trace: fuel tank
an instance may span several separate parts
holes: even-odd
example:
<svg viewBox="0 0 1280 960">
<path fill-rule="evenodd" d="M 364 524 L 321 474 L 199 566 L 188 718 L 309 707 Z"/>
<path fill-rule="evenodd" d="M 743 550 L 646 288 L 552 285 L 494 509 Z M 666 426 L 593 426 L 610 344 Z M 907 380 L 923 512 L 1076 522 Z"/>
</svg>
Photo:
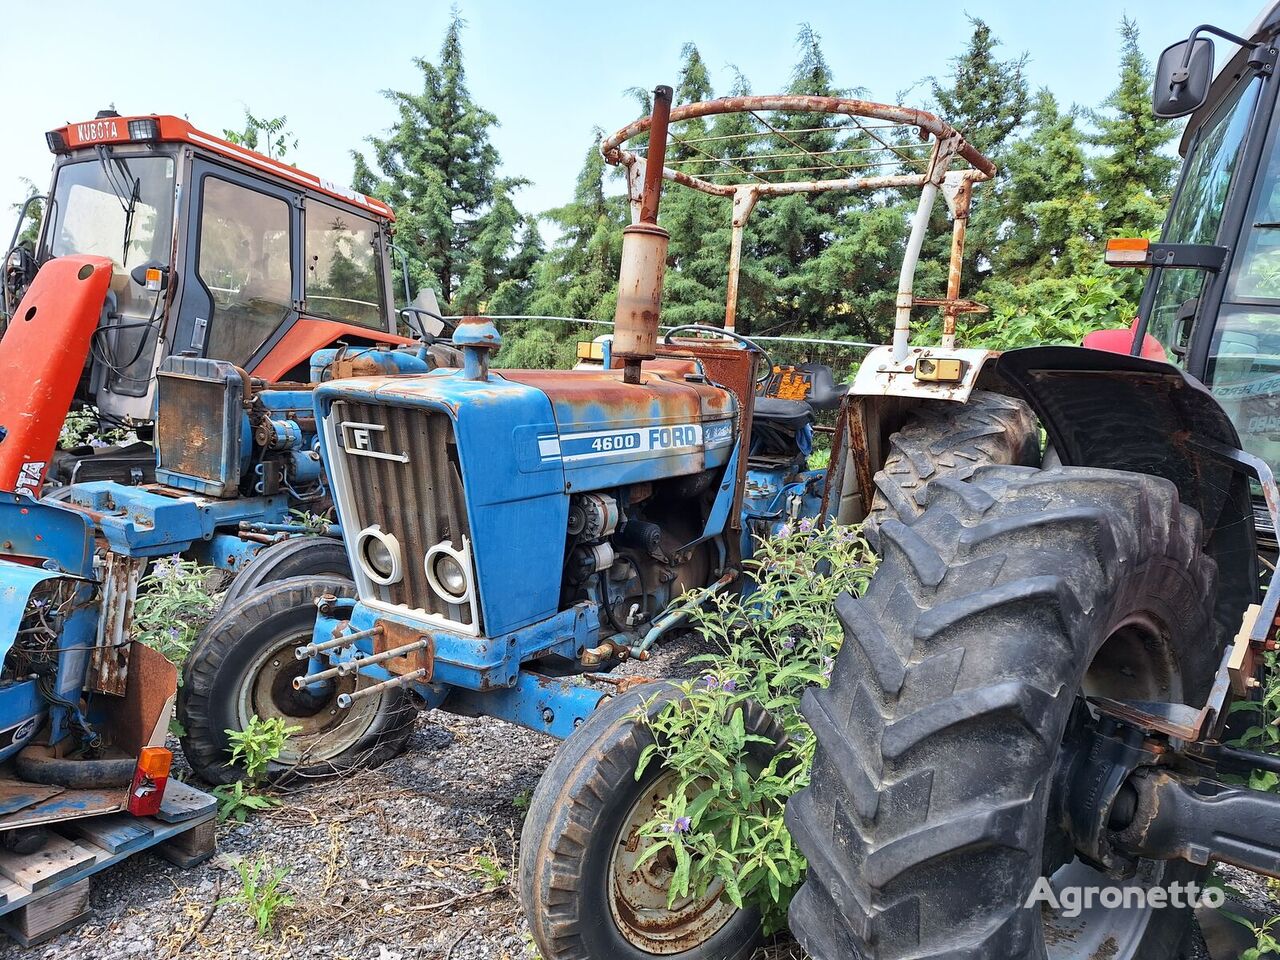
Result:
<svg viewBox="0 0 1280 960">
<path fill-rule="evenodd" d="M 538 389 L 550 400 L 557 430 L 538 437 L 539 457 L 546 462 L 559 461 L 571 490 L 582 490 L 680 476 L 723 465 L 727 461 L 735 434 L 736 400 L 731 392 L 709 384 L 690 363 L 659 369 L 643 368 L 639 384 L 624 383 L 621 370 L 577 371 L 537 370 L 494 371 L 495 376 Z"/>
</svg>

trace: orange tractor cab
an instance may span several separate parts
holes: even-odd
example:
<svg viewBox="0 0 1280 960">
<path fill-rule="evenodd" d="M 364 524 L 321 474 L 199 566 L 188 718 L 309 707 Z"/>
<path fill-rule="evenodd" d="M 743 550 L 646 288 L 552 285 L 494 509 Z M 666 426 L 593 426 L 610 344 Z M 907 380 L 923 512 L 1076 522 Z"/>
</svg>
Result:
<svg viewBox="0 0 1280 960">
<path fill-rule="evenodd" d="M 70 123 L 45 134 L 56 160 L 49 195 L 27 202 L 4 261 L 4 297 L 0 331 L 23 320 L 13 315 L 37 272 L 55 258 L 85 255 L 108 258 L 113 266 L 109 287 L 81 369 L 69 364 L 64 375 L 77 381 L 76 400 L 96 407 L 104 423 L 133 426 L 149 423 L 155 416 L 155 372 L 166 355 L 177 354 L 228 361 L 263 381 L 306 380 L 311 354 L 331 345 L 406 344 L 411 340 L 397 334 L 390 265 L 392 210 L 382 202 L 199 130 L 183 119 L 166 115 L 124 116 L 105 110 L 88 122 Z M 43 202 L 43 216 L 33 242 L 17 242 L 35 200 Z"/>
</svg>

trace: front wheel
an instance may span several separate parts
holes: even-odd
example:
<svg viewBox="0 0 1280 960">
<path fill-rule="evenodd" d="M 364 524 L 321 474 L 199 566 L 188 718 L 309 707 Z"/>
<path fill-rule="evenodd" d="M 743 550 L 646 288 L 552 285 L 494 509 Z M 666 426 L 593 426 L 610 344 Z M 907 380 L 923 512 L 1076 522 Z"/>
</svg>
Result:
<svg viewBox="0 0 1280 960">
<path fill-rule="evenodd" d="M 565 743 L 540 779 L 524 821 L 520 851 L 520 895 L 542 960 L 747 960 L 761 939 L 761 918 L 756 910 L 739 910 L 722 897 L 722 886 L 714 882 L 702 896 L 691 895 L 668 907 L 667 898 L 675 863 L 663 853 L 638 863 L 649 843 L 639 833 L 675 786 L 674 774 L 655 761 L 638 781 L 634 775 L 643 749 L 654 742 L 652 732 L 638 715 L 645 709 L 652 717 L 680 691 L 673 686 L 645 686 L 609 701 L 597 710 Z M 743 709 L 746 731 L 781 745 L 784 733 L 763 709 L 751 703 Z"/>
<path fill-rule="evenodd" d="M 311 642 L 317 613 L 313 600 L 322 595 L 353 597 L 355 589 L 349 580 L 330 577 L 302 577 L 268 584 L 225 606 L 203 631 L 185 663 L 177 704 L 183 753 L 196 773 L 209 783 L 222 784 L 241 778 L 243 772 L 229 764 L 231 745 L 227 730 L 245 731 L 253 717 L 283 719 L 287 725 L 299 727 L 266 772 L 269 780 L 291 776 L 323 776 L 377 765 L 404 750 L 416 712 L 406 692 L 397 689 L 359 700 L 346 710 L 337 705 L 338 696 L 376 682 L 357 674 L 325 682 L 319 691 L 293 690 L 292 679 L 306 673 L 308 661 L 295 659 L 295 648 Z"/>
<path fill-rule="evenodd" d="M 1199 868 L 1185 862 L 1141 861 L 1129 880 L 1115 880 L 1083 859 L 1063 817 L 1064 765 L 1094 722 L 1084 697 L 1203 704 L 1225 640 L 1213 627 L 1216 565 L 1203 554 L 1201 521 L 1167 480 L 1119 471 L 999 467 L 979 470 L 970 483 L 947 478 L 930 484 L 927 510 L 910 525 L 890 520 L 881 527 L 882 561 L 864 596 L 837 601 L 846 636 L 829 689 L 807 693 L 802 706 L 818 742 L 810 786 L 789 802 L 786 816 L 797 844 L 809 859 L 807 881 L 790 906 L 791 928 L 814 960 L 965 957 L 971 960 L 1172 960 L 1191 927 L 1191 910 L 1135 906 L 1107 910 L 1101 893 L 1115 887 L 1165 887 L 1197 879 Z M 1031 896 L 1043 877 L 1065 901 L 1067 888 L 1094 894 L 1094 905 L 1075 917 Z"/>
</svg>

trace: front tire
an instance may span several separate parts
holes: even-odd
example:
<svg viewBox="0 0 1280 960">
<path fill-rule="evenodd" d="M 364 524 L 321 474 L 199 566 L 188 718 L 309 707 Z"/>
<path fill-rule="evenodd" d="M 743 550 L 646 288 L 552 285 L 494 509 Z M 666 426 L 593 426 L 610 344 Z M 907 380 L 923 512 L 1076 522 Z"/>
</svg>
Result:
<svg viewBox="0 0 1280 960">
<path fill-rule="evenodd" d="M 268 584 L 223 607 L 201 634 L 184 665 L 177 706 L 183 752 L 196 774 L 209 783 L 224 784 L 241 778 L 244 771 L 228 763 L 231 745 L 226 731 L 246 729 L 251 717 L 283 718 L 288 725 L 302 726 L 267 770 L 267 779 L 278 780 L 288 776 L 321 777 L 360 767 L 374 767 L 403 751 L 417 713 L 406 692 L 399 688 L 358 702 L 346 711 L 336 705 L 338 695 L 375 682 L 358 674 L 329 682 L 319 696 L 292 689 L 292 678 L 305 674 L 308 664 L 295 658 L 295 647 L 311 642 L 317 614 L 313 599 L 324 594 L 351 598 L 355 589 L 348 579 L 303 577 Z"/>
<path fill-rule="evenodd" d="M 266 584 L 301 577 L 330 577 L 351 578 L 350 564 L 342 541 L 328 536 L 297 536 L 264 547 L 234 577 L 223 600 L 223 608 L 230 607 L 242 597 Z"/>
<path fill-rule="evenodd" d="M 634 775 L 643 749 L 654 742 L 651 729 L 636 716 L 644 708 L 652 717 L 680 691 L 672 685 L 646 685 L 603 704 L 562 746 L 539 781 L 525 818 L 520 847 L 520 894 L 533 937 L 544 960 L 747 960 L 762 937 L 759 912 L 733 908 L 714 884 L 702 898 L 691 896 L 667 909 L 666 900 L 670 870 L 660 855 L 631 870 L 646 847 L 635 831 L 647 821 L 655 803 L 671 792 L 670 774 L 658 761 L 652 762 L 639 782 Z M 750 702 L 743 707 L 747 733 L 765 737 L 775 745 L 753 744 L 763 766 L 784 741 L 783 729 L 760 707 Z"/>
<path fill-rule="evenodd" d="M 811 861 L 807 881 L 790 908 L 791 928 L 814 960 L 964 957 L 973 960 L 1081 960 L 1096 956 L 1128 960 L 1171 960 L 1192 924 L 1190 910 L 1100 910 L 1071 925 L 1047 910 L 1023 906 L 1041 875 L 1060 885 L 1107 887 L 1117 884 L 1076 858 L 1070 838 L 1058 824 L 1055 779 L 1070 717 L 1082 694 L 1203 704 L 1225 640 L 1212 625 L 1217 566 L 1202 553 L 1201 522 L 1167 480 L 1112 470 L 987 468 L 968 482 L 944 479 L 930 485 L 928 510 L 910 526 L 893 520 L 882 526 L 883 560 L 862 600 L 843 595 L 837 606 L 846 636 L 829 689 L 807 693 L 802 708 L 818 740 L 811 785 L 788 804 L 787 818 L 797 844 Z M 1138 875 L 1146 885 L 1186 882 L 1198 874 L 1193 864 L 1143 862 Z"/>
</svg>

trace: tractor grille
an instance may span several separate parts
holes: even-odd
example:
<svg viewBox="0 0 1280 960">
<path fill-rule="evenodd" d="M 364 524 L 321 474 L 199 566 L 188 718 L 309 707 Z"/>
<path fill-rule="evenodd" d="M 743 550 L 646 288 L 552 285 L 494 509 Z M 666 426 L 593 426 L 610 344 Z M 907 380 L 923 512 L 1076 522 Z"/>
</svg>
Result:
<svg viewBox="0 0 1280 960">
<path fill-rule="evenodd" d="M 470 538 L 452 420 L 443 412 L 418 408 L 339 401 L 331 409 L 340 446 L 343 441 L 343 422 L 379 425 L 385 430 L 373 432 L 377 452 L 408 458 L 401 460 L 341 452 L 352 503 L 342 503 L 344 527 L 352 535 L 374 524 L 398 539 L 403 552 L 403 575 L 401 581 L 388 586 L 369 584 L 383 602 L 438 616 L 466 626 L 473 626 L 470 607 L 446 602 L 429 586 L 424 565 L 426 550 L 446 540 L 461 550 L 463 537 Z"/>
</svg>

